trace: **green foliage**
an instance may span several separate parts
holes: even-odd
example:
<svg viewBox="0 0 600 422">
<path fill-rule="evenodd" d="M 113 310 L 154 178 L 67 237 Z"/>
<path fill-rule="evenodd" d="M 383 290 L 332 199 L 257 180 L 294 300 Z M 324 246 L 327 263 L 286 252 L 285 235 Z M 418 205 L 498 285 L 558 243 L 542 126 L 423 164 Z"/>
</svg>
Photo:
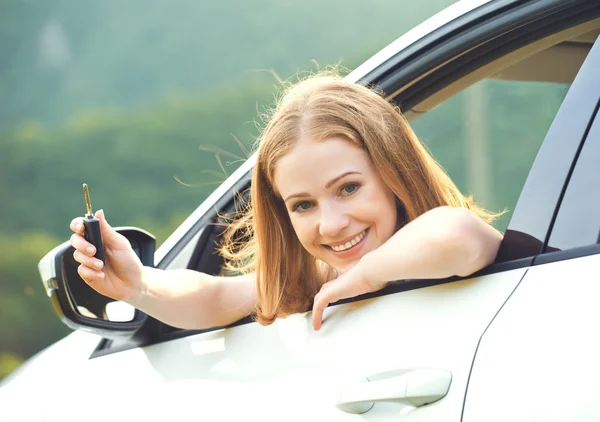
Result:
<svg viewBox="0 0 600 422">
<path fill-rule="evenodd" d="M 0 338 L 2 342 L 0 346 L 0 352 L 11 352 L 19 356 L 28 357 L 40 349 L 40 345 L 47 345 L 64 335 L 69 331 L 59 320 L 53 310 L 43 288 L 37 268 L 37 263 L 46 253 L 60 242 L 55 238 L 45 233 L 33 232 L 25 232 L 12 236 L 0 236 Z"/>
<path fill-rule="evenodd" d="M 187 215 L 246 158 L 246 151 L 252 142 L 251 132 L 257 133 L 254 123 L 257 101 L 268 102 L 272 89 L 270 84 L 248 85 L 241 90 L 220 90 L 194 100 L 172 99 L 162 106 L 131 113 L 111 114 L 81 114 L 57 129 L 38 127 L 34 130 L 21 127 L 12 134 L 0 138 L 0 195 L 9 199 L 0 210 L 0 232 L 17 233 L 24 230 L 47 231 L 64 238 L 68 234 L 68 220 L 85 212 L 81 186 L 84 182 L 88 184 L 94 209 L 104 208 L 112 225 L 131 225 L 134 218 L 142 217 L 147 220 L 166 221 L 174 214 Z M 39 215 L 43 206 L 44 219 Z"/>
<path fill-rule="evenodd" d="M 409 29 L 450 4 L 455 0 L 429 0 L 416 6 L 407 1 L 372 0 L 368 2 L 304 0 L 295 2 L 271 0 L 251 1 L 230 0 L 214 1 L 180 0 L 169 2 L 158 0 L 72 0 L 36 1 L 4 0 L 0 6 L 0 97 L 2 101 L 0 128 L 13 128 L 26 118 L 54 124 L 83 109 L 132 108 L 159 101 L 173 94 L 203 93 L 216 86 L 239 81 L 245 75 L 259 69 L 274 69 L 282 75 L 288 75 L 300 68 L 309 68 L 313 59 L 324 64 L 358 58 L 362 61 Z"/>
</svg>

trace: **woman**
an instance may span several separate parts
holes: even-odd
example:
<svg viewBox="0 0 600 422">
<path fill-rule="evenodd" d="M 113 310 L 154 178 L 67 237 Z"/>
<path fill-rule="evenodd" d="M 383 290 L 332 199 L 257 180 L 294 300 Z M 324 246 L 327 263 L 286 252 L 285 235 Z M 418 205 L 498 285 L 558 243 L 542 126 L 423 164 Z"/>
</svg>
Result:
<svg viewBox="0 0 600 422">
<path fill-rule="evenodd" d="M 222 251 L 230 269 L 243 274 L 235 277 L 216 277 L 190 270 L 163 271 L 142 266 L 126 240 L 109 226 L 102 211 L 98 212 L 104 241 L 106 264 L 94 258 L 95 249 L 83 237 L 83 227 L 78 217 L 72 221 L 74 257 L 80 263 L 79 274 L 91 286 L 104 295 L 126 302 L 171 325 L 186 328 L 202 328 L 227 325 L 253 313 L 261 324 L 268 324 L 291 313 L 306 311 L 314 299 L 312 322 L 315 330 L 321 329 L 323 310 L 337 300 L 379 290 L 395 280 L 469 275 L 493 262 L 503 236 L 488 224 L 497 216 L 482 209 L 464 197 L 419 141 L 397 109 L 378 94 L 362 86 L 345 82 L 334 75 L 320 75 L 303 80 L 289 89 L 278 103 L 260 137 L 251 190 L 252 203 L 228 229 Z M 240 232 L 245 241 L 239 245 Z"/>
</svg>

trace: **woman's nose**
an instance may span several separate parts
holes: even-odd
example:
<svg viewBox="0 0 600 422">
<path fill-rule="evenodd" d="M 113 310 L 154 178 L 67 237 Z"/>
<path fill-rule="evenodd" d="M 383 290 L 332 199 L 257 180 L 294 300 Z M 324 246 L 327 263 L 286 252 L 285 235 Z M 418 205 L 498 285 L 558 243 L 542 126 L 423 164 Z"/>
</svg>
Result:
<svg viewBox="0 0 600 422">
<path fill-rule="evenodd" d="M 350 219 L 344 210 L 340 207 L 333 206 L 329 205 L 330 206 L 322 206 L 321 211 L 319 229 L 321 236 L 331 239 L 336 238 L 343 229 L 349 225 Z"/>
</svg>

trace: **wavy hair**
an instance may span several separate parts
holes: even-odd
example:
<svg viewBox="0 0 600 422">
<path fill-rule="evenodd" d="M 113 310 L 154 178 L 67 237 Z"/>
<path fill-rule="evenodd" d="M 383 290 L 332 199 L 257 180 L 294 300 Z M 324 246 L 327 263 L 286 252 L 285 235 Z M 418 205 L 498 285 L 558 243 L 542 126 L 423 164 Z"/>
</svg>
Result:
<svg viewBox="0 0 600 422">
<path fill-rule="evenodd" d="M 268 121 L 257 139 L 257 160 L 253 170 L 251 189 L 251 201 L 247 202 L 225 232 L 221 252 L 226 261 L 226 269 L 239 273 L 255 273 L 259 300 L 255 312 L 257 321 L 266 326 L 277 318 L 306 310 L 323 283 L 335 277 L 334 270 L 308 253 L 297 238 L 283 201 L 274 185 L 274 173 L 278 161 L 287 154 L 300 138 L 306 138 L 319 142 L 335 137 L 344 139 L 365 150 L 387 186 L 397 199 L 399 227 L 431 209 L 441 206 L 469 208 L 487 222 L 491 222 L 498 216 L 476 205 L 470 197 L 463 196 L 451 179 L 418 139 L 398 108 L 388 101 L 379 93 L 366 87 L 344 81 L 336 73 L 328 72 L 308 77 L 283 91 L 275 106 L 266 117 Z"/>
</svg>

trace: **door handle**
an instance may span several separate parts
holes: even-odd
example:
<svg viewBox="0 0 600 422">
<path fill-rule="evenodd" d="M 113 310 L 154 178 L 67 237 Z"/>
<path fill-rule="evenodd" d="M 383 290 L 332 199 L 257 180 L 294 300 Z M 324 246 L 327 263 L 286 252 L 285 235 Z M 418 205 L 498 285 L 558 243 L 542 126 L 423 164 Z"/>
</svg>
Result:
<svg viewBox="0 0 600 422">
<path fill-rule="evenodd" d="M 449 371 L 437 369 L 414 369 L 389 378 L 372 381 L 366 379 L 343 389 L 335 406 L 346 413 L 361 414 L 371 409 L 376 402 L 395 402 L 417 407 L 437 401 L 444 397 L 448 393 L 451 382 L 452 375 Z"/>
</svg>

